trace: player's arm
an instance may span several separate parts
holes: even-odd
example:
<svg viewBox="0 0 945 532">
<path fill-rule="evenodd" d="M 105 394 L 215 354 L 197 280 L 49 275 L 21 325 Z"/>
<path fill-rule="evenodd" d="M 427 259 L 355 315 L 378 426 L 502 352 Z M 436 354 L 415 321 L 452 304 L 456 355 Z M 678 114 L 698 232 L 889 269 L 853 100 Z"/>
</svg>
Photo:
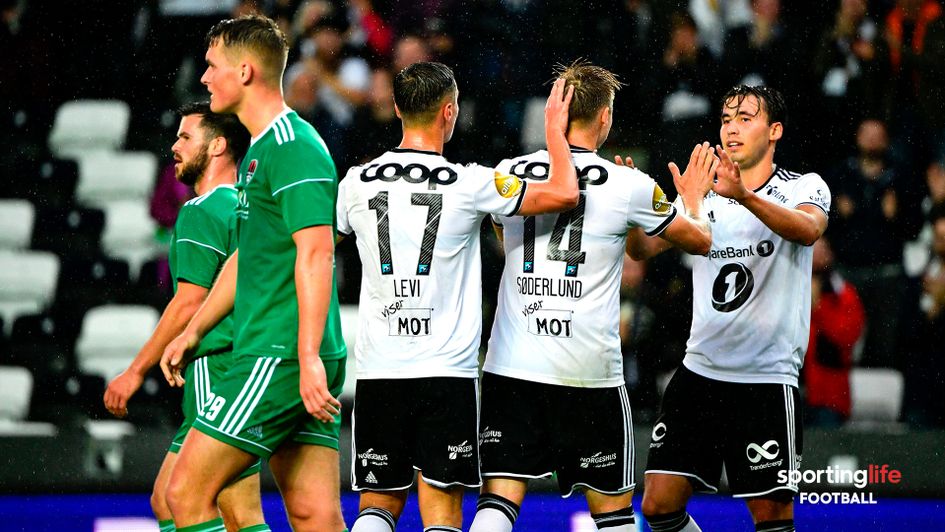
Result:
<svg viewBox="0 0 945 532">
<path fill-rule="evenodd" d="M 298 230 L 292 236 L 297 248 L 295 275 L 299 312 L 298 350 L 300 373 L 300 394 L 308 412 L 323 422 L 330 422 L 340 410 L 340 402 L 329 393 L 325 369 L 319 354 L 331 300 L 334 250 L 332 227 L 327 225 L 317 225 Z"/>
<path fill-rule="evenodd" d="M 745 187 L 740 177 L 738 165 L 717 145 L 721 162 L 718 171 L 718 180 L 713 188 L 718 194 L 735 200 L 745 207 L 774 232 L 786 240 L 808 246 L 813 245 L 826 230 L 828 219 L 822 208 L 807 203 L 790 209 L 764 200 L 752 191 Z"/>
<path fill-rule="evenodd" d="M 238 268 L 238 249 L 228 259 L 221 270 L 209 293 L 182 333 L 172 340 L 165 349 L 161 361 L 161 368 L 170 386 L 181 386 L 185 383 L 182 374 L 183 367 L 186 363 L 186 355 L 195 349 L 204 336 L 228 315 L 232 312 L 235 297 Z"/>
<path fill-rule="evenodd" d="M 578 204 L 580 196 L 576 172 L 571 156 L 570 149 L 565 135 L 568 125 L 568 110 L 574 88 L 569 86 L 565 92 L 565 81 L 559 78 L 554 84 L 546 104 L 545 113 L 545 133 L 550 162 L 549 177 L 547 181 L 539 183 L 533 182 L 529 183 L 525 190 L 521 205 L 516 214 L 523 216 L 562 211 L 573 208 Z"/>
<path fill-rule="evenodd" d="M 108 411 L 119 418 L 127 415 L 127 403 L 142 385 L 145 374 L 159 362 L 166 346 L 183 331 L 207 296 L 209 290 L 202 286 L 186 282 L 179 281 L 177 291 L 166 307 L 154 331 L 142 347 L 128 368 L 110 382 L 104 394 L 104 404 Z"/>
<path fill-rule="evenodd" d="M 678 166 L 672 162 L 668 164 L 678 195 L 675 203 L 677 210 L 682 216 L 677 215 L 657 237 L 649 237 L 639 228 L 631 229 L 628 233 L 626 253 L 635 260 L 642 260 L 656 255 L 674 246 L 690 254 L 707 254 L 711 246 L 711 228 L 705 216 L 703 204 L 705 196 L 711 188 L 720 162 L 707 141 L 694 147 L 685 172 L 680 173 Z"/>
</svg>

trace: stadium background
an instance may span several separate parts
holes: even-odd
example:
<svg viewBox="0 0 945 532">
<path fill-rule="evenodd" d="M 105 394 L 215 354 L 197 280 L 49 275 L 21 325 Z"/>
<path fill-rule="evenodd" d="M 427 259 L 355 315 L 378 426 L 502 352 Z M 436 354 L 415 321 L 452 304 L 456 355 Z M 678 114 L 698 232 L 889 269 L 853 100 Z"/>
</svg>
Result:
<svg viewBox="0 0 945 532">
<path fill-rule="evenodd" d="M 398 143 L 399 127 L 390 105 L 390 74 L 418 59 L 437 59 L 455 68 L 461 91 L 462 124 L 445 154 L 456 161 L 494 164 L 503 158 L 543 147 L 541 111 L 553 64 L 583 57 L 614 70 L 626 85 L 617 95 L 614 132 L 601 152 L 633 155 L 635 162 L 670 190 L 666 160 L 684 161 L 695 141 L 717 140 L 716 100 L 730 84 L 765 81 L 785 92 L 790 118 L 775 161 L 792 170 L 821 172 L 834 192 L 858 190 L 848 177 L 866 161 L 881 160 L 886 184 L 872 199 L 863 191 L 861 218 L 833 217 L 827 236 L 834 244 L 839 271 L 856 283 L 866 306 L 867 333 L 854 351 L 852 419 L 840 423 L 833 417 L 811 419 L 805 435 L 804 468 L 861 468 L 884 463 L 903 472 L 903 483 L 867 487 L 880 501 L 872 506 L 798 505 L 798 524 L 811 529 L 933 530 L 945 523 L 943 323 L 922 312 L 923 278 L 934 258 L 924 217 L 930 206 L 945 199 L 945 114 L 940 97 L 945 89 L 945 22 L 937 0 L 754 0 L 540 0 L 312 1 L 90 0 L 79 4 L 38 0 L 0 0 L 0 319 L 0 452 L 7 457 L 0 479 L 0 530 L 90 530 L 97 518 L 149 515 L 146 494 L 177 421 L 179 397 L 154 374 L 133 400 L 127 422 L 111 422 L 100 401 L 105 381 L 126 365 L 143 341 L 170 295 L 164 253 L 177 208 L 189 196 L 173 180 L 169 148 L 175 137 L 178 104 L 207 97 L 199 82 L 206 29 L 221 18 L 255 9 L 278 19 L 293 42 L 285 84 L 288 102 L 319 129 L 331 149 L 340 173 Z M 688 270 L 679 255 L 668 253 L 644 265 L 631 264 L 625 276 L 622 332 L 640 450 L 645 448 L 665 373 L 681 360 L 690 309 Z M 567 530 L 581 499 L 561 501 L 549 490 L 525 502 L 522 530 Z M 714 529 L 749 530 L 747 514 L 740 503 L 717 499 L 697 499 L 691 512 Z M 490 232 L 484 228 L 484 334 L 487 338 L 502 258 Z M 356 304 L 360 269 L 350 241 L 337 250 L 341 302 Z M 885 143 L 855 135 L 864 119 L 878 121 L 890 140 Z M 271 480 L 266 476 L 266 511 L 278 527 L 281 516 Z M 897 196 L 894 217 L 877 218 L 889 189 Z M 354 500 L 343 473 L 346 515 L 351 523 Z M 132 523 L 105 521 L 99 529 L 131 530 Z M 808 491 L 856 491 L 848 487 L 814 485 Z M 408 530 L 417 523 L 415 509 L 401 523 Z"/>
</svg>

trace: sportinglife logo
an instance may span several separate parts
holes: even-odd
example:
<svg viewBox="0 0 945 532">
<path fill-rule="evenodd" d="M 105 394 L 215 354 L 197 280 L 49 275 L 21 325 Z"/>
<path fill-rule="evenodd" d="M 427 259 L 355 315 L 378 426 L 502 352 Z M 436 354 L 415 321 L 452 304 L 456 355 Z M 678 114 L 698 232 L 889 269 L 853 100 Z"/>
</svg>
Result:
<svg viewBox="0 0 945 532">
<path fill-rule="evenodd" d="M 831 466 L 825 469 L 785 470 L 778 471 L 778 479 L 779 483 L 795 486 L 803 484 L 825 484 L 841 486 L 852 486 L 861 490 L 872 484 L 899 484 L 902 480 L 902 474 L 900 470 L 891 468 L 888 464 L 869 464 L 866 469 L 846 469 L 835 466 Z M 802 490 L 799 495 L 799 503 L 820 504 L 877 504 L 873 493 L 864 491 L 858 492 L 836 491 L 812 492 Z"/>
</svg>

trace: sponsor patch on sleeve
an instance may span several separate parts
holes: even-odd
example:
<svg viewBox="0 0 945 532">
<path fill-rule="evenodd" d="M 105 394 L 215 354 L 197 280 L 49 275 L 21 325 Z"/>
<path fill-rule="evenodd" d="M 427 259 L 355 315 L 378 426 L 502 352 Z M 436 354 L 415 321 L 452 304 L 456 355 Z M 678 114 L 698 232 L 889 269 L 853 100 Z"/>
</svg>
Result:
<svg viewBox="0 0 945 532">
<path fill-rule="evenodd" d="M 655 212 L 662 214 L 668 214 L 671 208 L 671 204 L 667 199 L 666 195 L 658 184 L 655 184 L 653 190 L 652 205 Z"/>
<path fill-rule="evenodd" d="M 521 193 L 523 186 L 522 180 L 519 177 L 511 175 L 506 175 L 496 171 L 494 180 L 497 191 L 503 198 L 512 198 L 517 196 Z"/>
</svg>

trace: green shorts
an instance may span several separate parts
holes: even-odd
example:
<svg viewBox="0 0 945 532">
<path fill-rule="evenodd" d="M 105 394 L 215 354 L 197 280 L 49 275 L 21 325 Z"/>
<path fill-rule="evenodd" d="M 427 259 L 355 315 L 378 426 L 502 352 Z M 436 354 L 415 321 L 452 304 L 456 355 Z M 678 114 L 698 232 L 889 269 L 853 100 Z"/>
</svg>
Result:
<svg viewBox="0 0 945 532">
<path fill-rule="evenodd" d="M 283 442 L 289 441 L 338 449 L 341 423 L 340 413 L 329 423 L 321 422 L 306 411 L 299 392 L 299 366 L 298 359 L 248 355 L 236 355 L 231 366 L 222 380 L 212 385 L 212 401 L 198 414 L 194 428 L 218 440 L 265 459 L 269 458 Z M 345 358 L 324 362 L 329 390 L 336 399 L 340 394 L 345 378 Z"/>
<path fill-rule="evenodd" d="M 185 381 L 182 408 L 184 418 L 168 449 L 169 453 L 178 453 L 185 438 L 198 415 L 213 399 L 211 388 L 213 384 L 221 381 L 226 372 L 233 362 L 234 358 L 232 354 L 224 353 L 199 358 L 191 362 L 185 369 Z M 251 466 L 238 477 L 239 479 L 259 473 L 262 463 L 258 461 Z"/>
</svg>

